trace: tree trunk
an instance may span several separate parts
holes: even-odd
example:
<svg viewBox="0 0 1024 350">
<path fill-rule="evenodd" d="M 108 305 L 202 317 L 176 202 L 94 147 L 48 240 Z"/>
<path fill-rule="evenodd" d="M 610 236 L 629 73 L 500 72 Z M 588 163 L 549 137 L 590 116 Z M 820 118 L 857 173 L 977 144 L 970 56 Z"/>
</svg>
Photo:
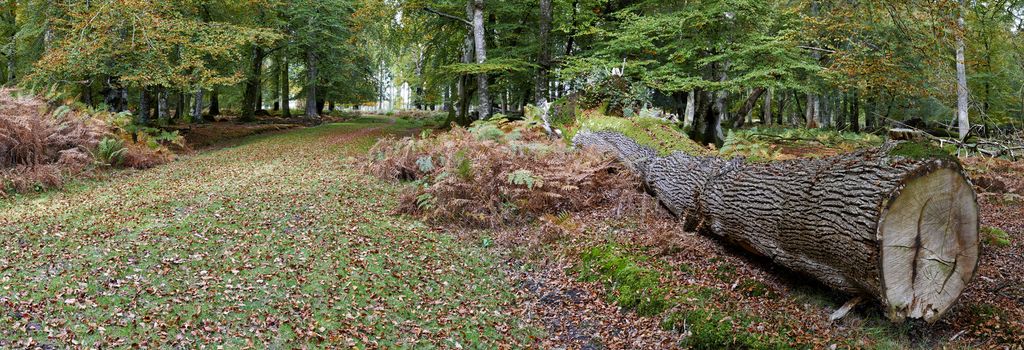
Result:
<svg viewBox="0 0 1024 350">
<path fill-rule="evenodd" d="M 773 125 L 772 120 L 772 107 L 773 89 L 769 88 L 767 92 L 764 96 L 764 100 L 762 106 L 762 124 L 769 126 Z"/>
<path fill-rule="evenodd" d="M 259 95 L 261 95 L 260 86 L 262 74 L 262 65 L 265 55 L 262 47 L 254 44 L 252 50 L 252 57 L 249 75 L 246 80 L 241 112 L 240 119 L 247 122 L 255 120 L 255 111 L 261 107 L 258 105 Z"/>
<path fill-rule="evenodd" d="M 685 127 L 689 127 L 693 125 L 696 108 L 696 90 L 692 90 L 687 93 L 687 98 L 686 107 L 684 115 L 683 126 Z"/>
<path fill-rule="evenodd" d="M 767 89 L 763 87 L 758 87 L 752 91 L 739 111 L 737 111 L 733 125 L 734 128 L 740 128 L 744 126 L 744 118 L 752 112 L 757 103 L 761 96 Z"/>
<path fill-rule="evenodd" d="M 17 0 L 7 0 L 7 11 L 8 9 L 7 19 L 12 30 L 11 35 L 8 39 L 8 49 L 6 53 L 7 62 L 6 63 L 6 70 L 5 83 L 9 85 L 13 84 L 16 78 L 17 56 Z"/>
<path fill-rule="evenodd" d="M 818 121 L 819 115 L 818 110 L 818 106 L 819 100 L 817 95 L 812 93 L 808 93 L 806 99 L 807 97 L 807 102 L 805 112 L 805 123 L 807 128 L 816 128 L 819 126 Z"/>
<path fill-rule="evenodd" d="M 175 120 L 180 120 L 184 117 L 185 113 L 184 111 L 187 107 L 188 103 L 187 98 L 185 93 L 179 92 L 177 97 L 177 101 L 176 105 L 175 112 L 172 119 Z"/>
<path fill-rule="evenodd" d="M 204 91 L 201 87 L 195 91 L 192 113 L 192 122 L 197 123 L 201 123 L 203 120 L 203 109 Z"/>
<path fill-rule="evenodd" d="M 160 87 L 157 94 L 157 119 L 160 123 L 165 124 L 168 122 L 169 115 L 168 102 L 168 93 L 166 88 Z"/>
<path fill-rule="evenodd" d="M 878 108 L 877 103 L 878 99 L 877 99 L 876 95 L 869 91 L 869 96 L 867 100 L 867 105 L 865 113 L 865 127 L 866 131 L 871 132 L 875 131 L 876 128 L 875 115 Z"/>
<path fill-rule="evenodd" d="M 306 98 L 305 114 L 308 119 L 319 119 L 319 115 L 317 105 L 317 78 L 318 74 L 317 69 L 317 59 L 315 54 L 311 49 L 306 52 L 307 75 Z"/>
<path fill-rule="evenodd" d="M 807 96 L 806 116 L 805 116 L 807 128 L 817 128 L 820 124 L 819 97 L 813 93 L 808 93 Z M 819 12 L 819 4 L 817 0 L 811 0 L 811 17 L 817 17 Z M 811 54 L 815 64 L 819 64 L 821 57 L 820 51 L 812 50 Z"/>
<path fill-rule="evenodd" d="M 712 113 L 705 130 L 705 141 L 720 146 L 724 143 L 724 136 L 721 125 L 722 121 L 728 121 L 728 107 L 726 103 L 729 94 L 727 90 L 719 90 L 715 95 L 714 108 L 716 113 Z M 728 78 L 725 67 L 720 67 L 719 78 L 719 82 L 725 83 Z"/>
<path fill-rule="evenodd" d="M 965 60 L 965 53 L 964 32 L 966 29 L 962 12 L 965 11 L 966 0 L 960 0 L 959 14 L 957 20 L 959 32 L 956 36 L 956 63 L 957 85 L 957 115 L 959 136 L 961 140 L 966 137 L 971 127 L 968 114 L 969 94 L 966 71 Z"/>
<path fill-rule="evenodd" d="M 612 152 L 643 178 L 647 186 L 667 209 L 680 218 L 685 228 L 725 239 L 787 268 L 813 277 L 827 285 L 845 292 L 872 297 L 882 303 L 893 322 L 909 318 L 935 322 L 953 305 L 975 274 L 979 256 L 979 210 L 973 188 L 956 159 L 917 159 L 900 156 L 900 146 L 891 142 L 882 147 L 821 159 L 807 159 L 761 164 L 710 157 L 696 157 L 679 152 L 666 157 L 657 157 L 657 152 L 615 132 L 580 132 L 573 143 Z"/>
<path fill-rule="evenodd" d="M 137 123 L 141 125 L 147 125 L 149 122 L 149 104 L 148 93 L 147 88 L 141 86 L 139 94 L 138 115 Z"/>
<path fill-rule="evenodd" d="M 291 118 L 290 93 L 290 84 L 289 74 L 288 57 L 286 53 L 281 53 L 281 68 L 279 100 L 281 105 L 282 113 L 282 118 Z"/>
<path fill-rule="evenodd" d="M 476 60 L 477 64 L 483 64 L 486 60 L 486 49 L 484 19 L 484 0 L 473 0 L 473 32 Z M 489 119 L 491 110 L 491 103 L 489 95 L 489 88 L 488 77 L 486 73 L 481 73 L 477 75 L 477 81 L 479 112 L 479 119 Z"/>
<path fill-rule="evenodd" d="M 551 67 L 550 33 L 552 24 L 552 4 L 551 0 L 539 0 L 539 7 L 540 14 L 539 27 L 539 44 L 540 46 L 538 58 L 538 75 L 536 79 L 535 94 L 535 105 L 540 106 L 548 101 L 549 93 L 549 79 L 548 75 Z"/>
<path fill-rule="evenodd" d="M 219 116 L 221 113 L 219 106 L 219 89 L 215 86 L 211 91 L 209 100 L 210 100 L 209 110 L 208 111 L 207 117 L 209 121 L 214 121 L 216 116 Z"/>
<path fill-rule="evenodd" d="M 860 111 L 859 98 L 859 93 L 855 90 L 851 93 L 850 100 L 850 111 L 849 118 L 850 130 L 853 132 L 860 132 L 859 119 Z"/>
</svg>

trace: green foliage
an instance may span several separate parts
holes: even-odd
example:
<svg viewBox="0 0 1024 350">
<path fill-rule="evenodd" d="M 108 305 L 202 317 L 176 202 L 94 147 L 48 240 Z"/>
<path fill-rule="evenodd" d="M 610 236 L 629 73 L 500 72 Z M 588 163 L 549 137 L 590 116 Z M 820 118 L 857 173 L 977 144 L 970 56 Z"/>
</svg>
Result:
<svg viewBox="0 0 1024 350">
<path fill-rule="evenodd" d="M 660 273 L 656 270 L 639 265 L 642 261 L 640 257 L 623 252 L 621 248 L 610 245 L 603 245 L 589 249 L 582 254 L 579 269 L 581 279 L 588 282 L 600 281 L 604 282 L 609 291 L 609 298 L 621 307 L 634 310 L 642 316 L 651 316 L 660 314 L 670 306 L 670 302 L 667 297 L 668 291 L 660 285 L 659 279 Z"/>
<path fill-rule="evenodd" d="M 433 161 L 431 156 L 425 155 L 417 158 L 416 163 L 420 172 L 427 173 L 432 172 L 435 168 Z"/>
<path fill-rule="evenodd" d="M 750 129 L 730 131 L 723 146 L 718 153 L 725 157 L 744 157 L 747 161 L 760 162 L 778 160 L 783 158 L 783 148 L 796 148 L 809 150 L 800 154 L 801 157 L 814 157 L 852 151 L 857 149 L 881 146 L 883 140 L 875 134 L 862 133 L 840 132 L 832 130 L 819 129 L 765 128 L 756 127 Z"/>
<path fill-rule="evenodd" d="M 982 237 L 984 242 L 988 245 L 1003 248 L 1009 247 L 1011 244 L 1011 240 L 1009 234 L 1005 231 L 1001 229 L 993 227 L 986 226 L 981 228 Z"/>
<path fill-rule="evenodd" d="M 125 146 L 124 141 L 118 138 L 105 138 L 97 145 L 94 156 L 99 161 L 106 165 L 113 166 L 119 166 L 124 160 L 125 154 L 127 153 L 127 149 Z"/>
<path fill-rule="evenodd" d="M 543 187 L 543 179 L 540 177 L 535 175 L 529 170 L 523 169 L 519 169 L 514 171 L 509 174 L 508 179 L 509 184 L 523 186 L 527 186 L 527 188 L 532 190 L 535 187 Z"/>
<path fill-rule="evenodd" d="M 488 59 L 485 63 L 481 64 L 472 63 L 468 64 L 454 64 L 444 67 L 450 74 L 457 75 L 473 75 L 482 74 L 505 73 L 512 73 L 525 72 L 537 66 L 527 61 L 516 59 L 501 58 L 497 59 Z"/>
</svg>

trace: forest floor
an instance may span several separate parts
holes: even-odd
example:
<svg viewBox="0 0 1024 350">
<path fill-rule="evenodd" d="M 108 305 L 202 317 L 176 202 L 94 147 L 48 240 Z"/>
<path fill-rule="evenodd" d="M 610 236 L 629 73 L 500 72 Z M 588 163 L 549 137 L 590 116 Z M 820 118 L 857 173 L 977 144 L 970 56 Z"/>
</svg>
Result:
<svg viewBox="0 0 1024 350">
<path fill-rule="evenodd" d="M 383 134 L 408 133 L 418 126 L 404 121 L 363 118 L 351 123 L 334 124 L 276 135 L 249 138 L 239 145 L 189 157 L 151 170 L 120 172 L 107 179 L 82 181 L 59 191 L 0 201 L 0 348 L 141 347 L 195 348 L 215 344 L 230 348 L 295 348 L 307 346 L 373 347 L 385 344 L 450 348 L 472 345 L 485 348 L 518 347 L 530 343 L 540 330 L 513 317 L 509 310 L 517 304 L 512 283 L 492 269 L 498 262 L 485 248 L 466 244 L 409 218 L 390 215 L 397 189 L 353 169 L 354 157 L 362 154 Z"/>
<path fill-rule="evenodd" d="M 679 225 L 655 205 L 641 215 L 619 216 L 621 208 L 574 214 L 561 220 L 565 231 L 556 241 L 504 246 L 500 243 L 538 235 L 536 225 L 499 230 L 463 230 L 435 227 L 393 212 L 403 185 L 385 183 L 359 171 L 358 160 L 381 135 L 413 135 L 422 125 L 401 119 L 363 117 L 348 122 L 251 137 L 150 170 L 118 172 L 108 178 L 80 181 L 62 190 L 0 201 L 0 341 L 0 347 L 194 347 L 222 343 L 226 348 L 375 347 L 641 349 L 685 347 L 811 348 L 1004 347 L 1017 341 L 1024 313 L 1024 280 L 1019 268 L 1024 251 L 1023 202 L 1010 192 L 1024 191 L 1024 167 L 1019 163 L 969 162 L 972 173 L 997 178 L 1010 189 L 980 195 L 984 224 L 1009 232 L 1006 244 L 987 244 L 979 277 L 955 310 L 937 325 L 891 324 L 868 302 L 840 321 L 830 322 L 828 316 L 848 298 L 715 240 L 679 229 Z M 640 282 L 648 296 L 675 301 L 643 316 L 616 303 Z"/>
</svg>

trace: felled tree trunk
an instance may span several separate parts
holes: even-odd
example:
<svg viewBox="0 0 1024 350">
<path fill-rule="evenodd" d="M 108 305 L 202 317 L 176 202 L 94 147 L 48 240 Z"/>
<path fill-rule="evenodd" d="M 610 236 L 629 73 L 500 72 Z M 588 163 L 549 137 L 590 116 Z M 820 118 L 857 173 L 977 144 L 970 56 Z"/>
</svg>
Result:
<svg viewBox="0 0 1024 350">
<path fill-rule="evenodd" d="M 697 157 L 679 153 L 664 157 L 620 134 L 611 132 L 580 132 L 574 139 L 574 144 L 610 151 L 643 177 L 649 190 L 673 213 L 682 219 L 687 228 L 724 238 L 790 269 L 810 275 L 827 285 L 846 292 L 873 297 L 883 304 L 892 320 L 919 319 L 934 323 L 952 306 L 974 276 L 979 256 L 979 220 L 976 196 L 957 160 L 940 158 L 917 159 L 900 155 L 899 146 L 890 143 L 883 147 L 822 159 L 809 159 L 760 164 L 710 157 Z"/>
</svg>

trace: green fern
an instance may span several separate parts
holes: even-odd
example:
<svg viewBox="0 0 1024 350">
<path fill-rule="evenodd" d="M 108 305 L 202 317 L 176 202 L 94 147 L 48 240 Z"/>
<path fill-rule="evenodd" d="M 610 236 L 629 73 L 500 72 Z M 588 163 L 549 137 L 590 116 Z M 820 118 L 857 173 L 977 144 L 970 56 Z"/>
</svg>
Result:
<svg viewBox="0 0 1024 350">
<path fill-rule="evenodd" d="M 523 169 L 519 169 L 509 174 L 508 179 L 510 184 L 523 186 L 524 184 L 529 189 L 543 186 L 543 182 L 541 178 L 534 175 L 531 171 Z"/>
<path fill-rule="evenodd" d="M 106 165 L 113 166 L 119 165 L 124 161 L 124 157 L 127 151 L 123 141 L 121 139 L 113 138 L 105 138 L 97 145 L 95 158 Z"/>
<path fill-rule="evenodd" d="M 432 157 L 428 156 L 420 156 L 416 161 L 417 166 L 422 173 L 429 173 L 435 169 L 433 162 Z"/>
</svg>

